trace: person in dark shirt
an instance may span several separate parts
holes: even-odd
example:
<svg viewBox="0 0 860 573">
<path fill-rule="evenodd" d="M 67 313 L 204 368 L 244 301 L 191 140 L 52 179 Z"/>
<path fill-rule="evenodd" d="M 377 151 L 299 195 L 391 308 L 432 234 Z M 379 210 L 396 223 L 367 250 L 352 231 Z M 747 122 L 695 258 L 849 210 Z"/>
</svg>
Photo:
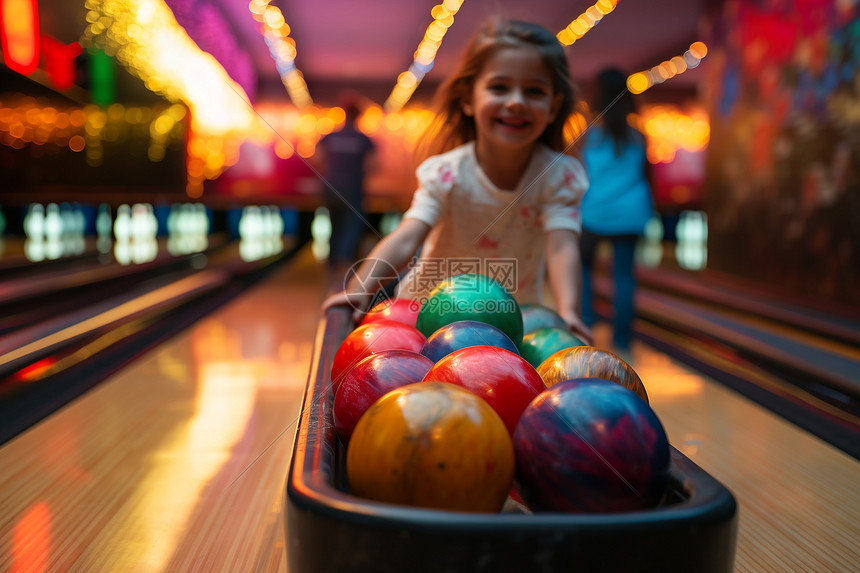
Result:
<svg viewBox="0 0 860 573">
<path fill-rule="evenodd" d="M 357 94 L 348 94 L 342 97 L 342 107 L 345 113 L 345 123 L 341 130 L 326 135 L 318 144 L 316 162 L 320 165 L 327 184 L 323 187 L 323 198 L 330 215 L 332 229 L 330 243 L 329 266 L 333 273 L 332 280 L 337 281 L 355 260 L 360 242 L 368 225 L 363 206 L 365 174 L 374 168 L 376 159 L 375 146 L 369 137 L 357 129 L 356 122 L 361 113 L 360 100 Z"/>
</svg>

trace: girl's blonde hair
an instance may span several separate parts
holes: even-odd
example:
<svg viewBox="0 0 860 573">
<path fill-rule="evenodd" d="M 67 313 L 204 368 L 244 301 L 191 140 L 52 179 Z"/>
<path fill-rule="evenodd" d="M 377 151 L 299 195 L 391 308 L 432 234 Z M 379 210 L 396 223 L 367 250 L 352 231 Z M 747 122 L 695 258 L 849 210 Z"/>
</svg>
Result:
<svg viewBox="0 0 860 573">
<path fill-rule="evenodd" d="M 445 152 L 476 138 L 475 120 L 462 112 L 462 100 L 471 90 L 487 59 L 502 48 L 528 46 L 535 48 L 552 75 L 554 94 L 562 94 L 562 101 L 555 119 L 538 140 L 558 152 L 565 151 L 569 143 L 565 130 L 565 125 L 577 102 L 577 93 L 571 79 L 567 58 L 563 48 L 555 36 L 543 27 L 533 23 L 513 20 L 498 20 L 494 19 L 485 24 L 474 36 L 465 51 L 458 69 L 438 90 L 436 96 L 436 114 L 422 138 L 418 148 L 419 160 L 434 155 Z"/>
</svg>

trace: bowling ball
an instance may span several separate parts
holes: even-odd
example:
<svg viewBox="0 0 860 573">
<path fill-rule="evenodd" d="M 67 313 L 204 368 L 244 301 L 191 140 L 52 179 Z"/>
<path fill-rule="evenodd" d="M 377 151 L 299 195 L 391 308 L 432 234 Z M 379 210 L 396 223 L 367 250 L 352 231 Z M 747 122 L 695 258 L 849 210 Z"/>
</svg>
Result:
<svg viewBox="0 0 860 573">
<path fill-rule="evenodd" d="M 443 382 L 457 385 L 472 392 L 487 402 L 500 417 L 512 436 L 523 411 L 532 400 L 546 389 L 542 379 L 533 367 L 519 355 L 501 348 L 490 346 L 474 346 L 455 351 L 438 361 L 424 377 L 423 382 Z"/>
<path fill-rule="evenodd" d="M 523 318 L 523 326 L 525 335 L 540 328 L 555 328 L 568 329 L 567 325 L 560 315 L 553 310 L 543 305 L 530 303 L 521 305 L 521 310 Z"/>
<path fill-rule="evenodd" d="M 419 354 L 427 339 L 414 327 L 392 320 L 377 320 L 359 326 L 349 333 L 338 348 L 333 359 L 331 371 L 332 390 L 336 392 L 345 374 L 362 359 L 371 354 L 386 350 L 410 350 Z"/>
<path fill-rule="evenodd" d="M 515 487 L 528 507 L 534 511 L 567 512 L 618 512 L 639 510 L 653 507 L 661 501 L 668 486 L 670 462 L 670 446 L 663 427 L 654 411 L 634 393 L 613 382 L 599 379 L 579 379 L 560 383 L 547 390 L 532 402 L 523 414 L 514 434 L 516 469 Z"/>
<path fill-rule="evenodd" d="M 420 302 L 410 299 L 390 298 L 374 305 L 364 316 L 360 322 L 362 324 L 378 320 L 393 320 L 414 327 L 416 323 L 418 312 L 421 306 Z"/>
<path fill-rule="evenodd" d="M 599 378 L 612 381 L 636 393 L 648 405 L 649 401 L 644 385 L 636 372 L 631 366 L 618 356 L 611 352 L 589 346 L 577 346 L 557 351 L 538 366 L 537 370 L 548 388 L 560 382 L 577 378 Z"/>
<path fill-rule="evenodd" d="M 401 387 L 384 395 L 369 408 L 356 425 L 347 450 L 347 475 L 351 491 L 359 496 L 385 502 L 429 508 L 477 512 L 500 512 L 513 482 L 514 459 L 511 439 L 502 421 L 488 404 L 470 392 L 454 385 L 422 382 Z"/>
<path fill-rule="evenodd" d="M 583 341 L 574 335 L 566 328 L 545 327 L 537 329 L 526 333 L 523 338 L 523 342 L 521 346 L 521 355 L 533 366 L 537 368 L 550 356 L 556 352 L 571 347 L 584 345 Z"/>
<path fill-rule="evenodd" d="M 475 320 L 495 326 L 503 332 L 518 346 L 522 340 L 522 315 L 518 304 L 512 295 L 497 281 L 487 276 L 474 273 L 466 273 L 451 277 L 439 283 L 431 292 L 419 311 L 416 326 L 427 338 L 444 326 L 462 320 Z"/>
<path fill-rule="evenodd" d="M 333 419 L 336 431 L 344 443 L 348 442 L 357 422 L 368 408 L 379 398 L 390 391 L 405 385 L 420 382 L 433 365 L 433 361 L 418 353 L 406 350 L 388 350 L 367 356 L 345 374 L 336 392 L 333 407 Z"/>
<path fill-rule="evenodd" d="M 421 353 L 435 362 L 454 351 L 464 348 L 473 346 L 484 345 L 500 347 L 515 353 L 519 355 L 519 350 L 509 337 L 496 327 L 479 321 L 464 320 L 451 323 L 441 328 L 428 337 L 427 341 Z"/>
</svg>

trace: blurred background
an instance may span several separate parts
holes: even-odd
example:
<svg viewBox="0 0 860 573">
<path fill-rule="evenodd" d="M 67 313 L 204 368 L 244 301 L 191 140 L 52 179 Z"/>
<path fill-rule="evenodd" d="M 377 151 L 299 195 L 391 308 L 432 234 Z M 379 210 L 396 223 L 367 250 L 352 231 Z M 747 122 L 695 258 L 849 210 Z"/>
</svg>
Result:
<svg viewBox="0 0 860 573">
<path fill-rule="evenodd" d="M 688 270 L 714 269 L 804 295 L 852 303 L 860 302 L 859 171 L 860 86 L 857 1 L 674 0 L 574 2 L 548 0 L 443 2 L 208 0 L 3 0 L 0 82 L 0 196 L 5 254 L 24 252 L 34 260 L 73 254 L 98 240 L 105 251 L 135 236 L 151 236 L 164 243 L 171 234 L 284 235 L 301 239 L 327 233 L 320 198 L 322 185 L 308 164 L 319 138 L 343 126 L 344 113 L 336 104 L 343 90 L 356 90 L 367 100 L 359 128 L 374 139 L 381 165 L 369 181 L 366 208 L 382 233 L 397 221 L 414 191 L 414 145 L 429 120 L 433 91 L 448 74 L 478 23 L 494 14 L 537 21 L 558 34 L 567 47 L 573 76 L 587 95 L 590 78 L 609 64 L 639 75 L 639 115 L 629 120 L 646 135 L 659 216 L 649 229 L 650 248 L 640 249 L 640 264 L 655 266 L 669 262 Z M 151 247 L 121 256 L 141 262 L 154 252 Z M 571 127 L 585 130 L 589 110 L 581 109 Z M 316 251 L 324 258 L 324 239 Z"/>
</svg>

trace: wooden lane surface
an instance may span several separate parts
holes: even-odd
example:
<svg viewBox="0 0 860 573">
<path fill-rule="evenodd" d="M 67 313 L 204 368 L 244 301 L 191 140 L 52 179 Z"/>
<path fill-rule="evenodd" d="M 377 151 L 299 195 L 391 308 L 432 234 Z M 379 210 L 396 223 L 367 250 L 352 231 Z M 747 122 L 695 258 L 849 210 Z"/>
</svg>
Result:
<svg viewBox="0 0 860 573">
<path fill-rule="evenodd" d="M 0 449 L 0 571 L 158 572 L 163 571 L 286 571 L 282 512 L 284 485 L 322 297 L 320 268 L 305 251 L 283 270 L 165 344 Z"/>
<path fill-rule="evenodd" d="M 859 571 L 860 564 L 860 462 L 719 384 L 689 370 L 666 356 L 642 345 L 634 345 L 632 362 L 647 388 L 651 403 L 666 428 L 671 443 L 733 492 L 739 504 L 739 526 L 735 573 L 807 571 L 818 573 Z M 596 332 L 597 344 L 612 340 L 604 328 Z"/>
<path fill-rule="evenodd" d="M 0 449 L 0 571 L 281 572 L 286 571 L 283 531 L 283 486 L 308 366 L 324 280 L 318 267 L 305 252 L 289 267 L 139 361 Z M 682 367 L 663 354 L 635 345 L 632 360 L 674 445 L 732 490 L 741 506 L 736 567 L 737 573 L 790 571 L 853 572 L 859 562 L 860 464 L 725 388 Z M 597 345 L 608 347 L 609 331 L 597 328 Z"/>
</svg>

